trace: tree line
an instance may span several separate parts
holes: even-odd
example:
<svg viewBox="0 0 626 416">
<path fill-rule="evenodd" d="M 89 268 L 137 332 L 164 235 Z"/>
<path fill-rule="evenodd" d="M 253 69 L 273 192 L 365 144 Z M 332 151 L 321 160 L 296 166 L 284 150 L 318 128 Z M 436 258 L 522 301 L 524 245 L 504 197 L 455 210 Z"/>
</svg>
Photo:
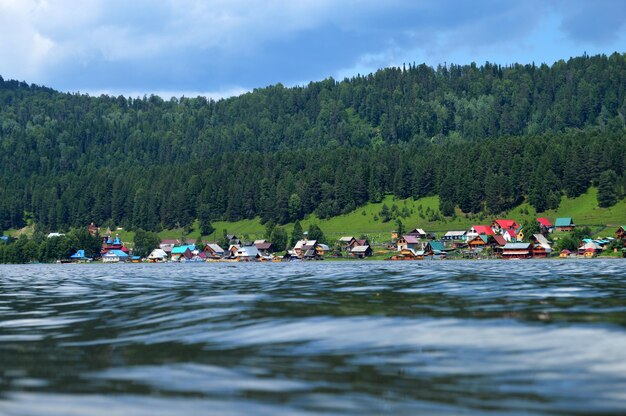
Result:
<svg viewBox="0 0 626 416">
<path fill-rule="evenodd" d="M 457 207 L 464 212 L 501 212 L 527 200 L 539 211 L 556 207 L 562 194 L 578 196 L 592 184 L 598 185 L 600 204 L 610 206 L 623 196 L 626 147 L 626 54 L 583 56 L 549 65 L 455 65 L 432 68 L 421 64 L 388 69 L 338 82 L 332 79 L 292 88 L 277 85 L 216 102 L 202 97 L 164 100 L 156 96 L 133 98 L 58 93 L 48 88 L 0 78 L 0 180 L 0 229 L 19 228 L 32 220 L 44 230 L 64 230 L 93 222 L 154 231 L 191 224 L 196 218 L 207 228 L 211 221 L 259 217 L 282 225 L 314 212 L 322 218 L 348 212 L 365 203 L 378 201 L 390 192 L 401 198 L 440 195 L 442 215 L 453 215 Z"/>
</svg>

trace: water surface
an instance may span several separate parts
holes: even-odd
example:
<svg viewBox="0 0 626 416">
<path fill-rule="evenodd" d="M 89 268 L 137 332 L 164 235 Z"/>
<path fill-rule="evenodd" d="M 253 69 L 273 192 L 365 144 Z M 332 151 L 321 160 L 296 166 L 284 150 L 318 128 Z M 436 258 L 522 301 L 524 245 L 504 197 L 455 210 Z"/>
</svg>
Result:
<svg viewBox="0 0 626 416">
<path fill-rule="evenodd" d="M 56 265 L 0 266 L 0 414 L 15 415 L 323 414 L 626 414 L 626 260 L 501 261 L 337 262 L 246 264 L 221 263 L 197 264 Z"/>
</svg>

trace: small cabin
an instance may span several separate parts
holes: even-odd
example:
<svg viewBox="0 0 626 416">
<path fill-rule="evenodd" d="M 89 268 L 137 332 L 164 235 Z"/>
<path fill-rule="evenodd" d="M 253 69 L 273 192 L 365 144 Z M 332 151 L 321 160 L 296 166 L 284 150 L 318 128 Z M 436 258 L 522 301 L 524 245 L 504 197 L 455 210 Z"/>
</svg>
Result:
<svg viewBox="0 0 626 416">
<path fill-rule="evenodd" d="M 570 217 L 565 217 L 561 218 L 557 218 L 555 223 L 555 227 L 556 231 L 566 232 L 570 232 L 574 230 L 576 226 L 574 223 L 573 219 Z"/>
<path fill-rule="evenodd" d="M 532 257 L 532 248 L 530 243 L 508 243 L 503 247 L 502 256 L 503 259 L 526 259 Z"/>
</svg>

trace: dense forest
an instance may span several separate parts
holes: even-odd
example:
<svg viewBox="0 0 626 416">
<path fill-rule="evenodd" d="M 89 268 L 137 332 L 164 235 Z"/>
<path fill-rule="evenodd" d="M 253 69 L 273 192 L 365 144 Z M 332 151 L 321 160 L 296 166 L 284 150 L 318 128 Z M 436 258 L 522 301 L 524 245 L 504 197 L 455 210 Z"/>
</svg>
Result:
<svg viewBox="0 0 626 416">
<path fill-rule="evenodd" d="M 60 93 L 40 86 L 0 78 L 0 229 L 19 228 L 31 220 L 44 230 L 63 230 L 93 222 L 150 230 L 190 225 L 195 218 L 204 223 L 220 219 L 234 220 L 257 217 L 285 224 L 313 212 L 323 218 L 343 213 L 391 192 L 401 198 L 439 194 L 442 214 L 451 216 L 455 211 L 499 213 L 526 200 L 540 211 L 556 207 L 562 194 L 578 196 L 592 184 L 599 186 L 602 205 L 609 206 L 623 195 L 626 160 L 626 53 L 607 56 L 584 56 L 548 65 L 459 65 L 442 66 L 410 65 L 338 81 L 331 79 L 292 88 L 276 85 L 217 102 L 200 97 L 164 100 L 157 96 L 131 98 Z"/>
</svg>

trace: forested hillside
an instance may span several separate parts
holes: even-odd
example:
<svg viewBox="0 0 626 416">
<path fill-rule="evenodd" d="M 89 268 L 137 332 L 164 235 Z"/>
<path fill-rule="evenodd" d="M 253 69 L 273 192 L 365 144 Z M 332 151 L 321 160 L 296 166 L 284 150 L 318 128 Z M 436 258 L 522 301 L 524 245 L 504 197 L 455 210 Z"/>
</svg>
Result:
<svg viewBox="0 0 626 416">
<path fill-rule="evenodd" d="M 431 68 L 425 65 L 391 68 L 339 82 L 330 79 L 291 89 L 277 85 L 225 100 L 213 101 L 201 97 L 164 100 L 155 96 L 139 99 L 59 93 L 47 88 L 0 78 L 0 229 L 22 227 L 29 218 L 44 229 L 55 230 L 97 222 L 154 230 L 189 225 L 196 217 L 202 222 L 259 217 L 285 224 L 313 212 L 323 218 L 347 212 L 364 203 L 378 201 L 389 191 L 401 198 L 439 194 L 442 213 L 487 211 L 495 214 L 528 200 L 538 211 L 554 208 L 563 193 L 573 198 L 585 192 L 592 183 L 598 185 L 601 204 L 610 205 L 623 193 L 626 161 L 626 53 L 607 56 L 584 56 L 548 65 L 516 65 L 505 67 L 490 64 Z"/>
</svg>

